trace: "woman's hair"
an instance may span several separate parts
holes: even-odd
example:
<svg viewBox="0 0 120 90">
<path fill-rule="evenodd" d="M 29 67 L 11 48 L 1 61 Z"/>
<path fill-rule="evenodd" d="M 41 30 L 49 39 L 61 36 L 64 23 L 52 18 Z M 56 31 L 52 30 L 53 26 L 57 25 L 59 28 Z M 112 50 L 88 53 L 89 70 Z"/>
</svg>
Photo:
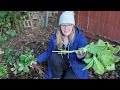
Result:
<svg viewBox="0 0 120 90">
<path fill-rule="evenodd" d="M 59 29 L 56 33 L 56 44 L 58 49 L 62 49 L 63 45 L 62 38 L 63 38 L 63 34 L 61 30 L 60 31 L 60 27 Z M 72 32 L 71 33 L 68 37 L 69 43 L 72 42 L 73 42 L 73 41 L 75 34 L 75 30 L 74 29 L 76 28 L 73 28 Z"/>
</svg>

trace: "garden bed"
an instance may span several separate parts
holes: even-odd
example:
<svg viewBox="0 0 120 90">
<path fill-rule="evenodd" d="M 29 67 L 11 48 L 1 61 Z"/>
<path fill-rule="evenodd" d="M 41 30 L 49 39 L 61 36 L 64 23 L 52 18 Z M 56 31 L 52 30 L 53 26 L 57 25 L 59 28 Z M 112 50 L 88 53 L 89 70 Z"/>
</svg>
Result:
<svg viewBox="0 0 120 90">
<path fill-rule="evenodd" d="M 28 48 L 32 50 L 33 50 L 33 55 L 36 57 L 42 53 L 46 50 L 49 42 L 50 35 L 54 33 L 58 28 L 57 26 L 58 22 L 57 24 L 58 19 L 55 17 L 51 17 L 49 20 L 48 27 L 40 28 L 26 30 L 24 34 L 22 35 L 21 35 L 14 37 L 13 43 L 9 43 L 9 45 L 15 52 L 24 51 Z M 120 62 L 118 62 L 116 66 L 116 70 L 114 71 L 104 73 L 103 75 L 99 75 L 95 73 L 92 69 L 89 69 L 89 78 L 92 79 L 120 79 Z M 43 74 L 40 74 L 37 70 L 30 68 L 31 74 L 24 76 L 18 74 L 14 75 L 9 69 L 8 72 L 9 70 L 9 75 L 6 77 L 9 79 L 44 79 L 44 78 Z M 42 71 L 46 71 L 47 69 L 47 61 L 41 63 L 42 67 Z M 88 39 L 87 37 L 89 43 L 94 41 L 95 43 L 95 40 L 88 37 Z M 9 65 L 7 66 L 10 68 L 13 66 Z M 0 62 L 2 60 L 1 56 L 0 58 Z M 120 55 L 120 53 L 117 54 Z"/>
</svg>

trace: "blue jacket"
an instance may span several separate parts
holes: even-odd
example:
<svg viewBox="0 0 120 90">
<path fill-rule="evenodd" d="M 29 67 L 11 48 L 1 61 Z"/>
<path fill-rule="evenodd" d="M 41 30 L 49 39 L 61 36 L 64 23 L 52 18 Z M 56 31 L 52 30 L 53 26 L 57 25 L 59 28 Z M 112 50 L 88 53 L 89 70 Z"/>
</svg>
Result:
<svg viewBox="0 0 120 90">
<path fill-rule="evenodd" d="M 52 55 L 52 52 L 53 50 L 57 50 L 57 47 L 55 42 L 56 40 L 56 34 L 52 34 L 54 35 L 51 35 L 49 45 L 48 43 L 48 47 L 46 51 L 37 57 L 38 62 L 44 62 L 42 61 L 48 60 L 48 68 L 47 72 L 44 73 L 44 74 L 46 78 L 47 79 L 51 79 L 53 75 L 52 76 L 51 70 L 51 66 L 50 66 L 48 58 Z M 69 62 L 75 74 L 78 78 L 79 79 L 88 79 L 88 70 L 84 70 L 84 71 L 81 69 L 87 65 L 85 63 L 81 63 L 77 61 L 77 58 L 76 53 L 70 53 L 69 55 L 70 59 L 69 57 Z M 69 50 L 77 50 L 78 48 L 85 47 L 88 43 L 85 37 L 82 33 L 79 28 L 76 27 L 75 32 L 75 37 L 73 42 L 71 44 L 70 42 Z"/>
</svg>

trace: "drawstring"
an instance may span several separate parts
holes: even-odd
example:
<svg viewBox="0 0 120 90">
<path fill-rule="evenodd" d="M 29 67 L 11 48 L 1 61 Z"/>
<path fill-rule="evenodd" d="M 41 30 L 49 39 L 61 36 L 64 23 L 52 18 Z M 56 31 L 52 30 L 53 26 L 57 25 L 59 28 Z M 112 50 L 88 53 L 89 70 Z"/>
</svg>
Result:
<svg viewBox="0 0 120 90">
<path fill-rule="evenodd" d="M 70 43 L 69 43 L 66 45 L 63 40 L 62 38 L 62 42 L 64 45 L 65 51 L 67 46 L 68 46 L 68 52 L 69 50 Z M 69 52 L 67 58 L 69 59 Z M 61 53 L 61 55 L 63 59 L 63 55 Z"/>
<path fill-rule="evenodd" d="M 61 54 L 62 59 L 63 57 L 63 55 Z"/>
<path fill-rule="evenodd" d="M 69 50 L 69 43 L 68 45 L 68 52 Z M 68 54 L 68 60 L 69 58 L 69 52 Z"/>
</svg>

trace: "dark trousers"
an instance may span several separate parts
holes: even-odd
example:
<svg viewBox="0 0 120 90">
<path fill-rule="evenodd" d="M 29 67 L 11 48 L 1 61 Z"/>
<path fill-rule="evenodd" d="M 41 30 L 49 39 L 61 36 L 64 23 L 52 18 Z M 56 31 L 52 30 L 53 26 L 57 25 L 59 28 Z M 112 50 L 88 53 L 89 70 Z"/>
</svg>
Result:
<svg viewBox="0 0 120 90">
<path fill-rule="evenodd" d="M 69 67 L 69 61 L 66 59 L 64 58 L 63 60 L 62 56 L 56 53 L 52 53 L 52 54 L 49 60 L 50 60 L 50 62 L 52 69 L 53 78 L 57 78 L 66 79 L 77 79 L 77 78 L 74 73 L 71 67 Z"/>
</svg>

